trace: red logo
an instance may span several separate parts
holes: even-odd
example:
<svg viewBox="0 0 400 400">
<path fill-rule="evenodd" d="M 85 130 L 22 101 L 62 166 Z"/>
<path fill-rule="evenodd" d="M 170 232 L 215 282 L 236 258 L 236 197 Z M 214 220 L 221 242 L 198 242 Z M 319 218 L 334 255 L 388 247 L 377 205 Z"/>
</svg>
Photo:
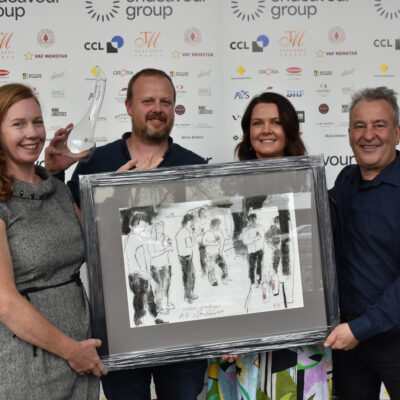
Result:
<svg viewBox="0 0 400 400">
<path fill-rule="evenodd" d="M 9 49 L 9 47 L 10 41 L 13 35 L 13 33 L 5 32 L 1 32 L 0 35 L 0 49 Z"/>
<path fill-rule="evenodd" d="M 43 29 L 42 31 L 41 29 L 37 35 L 37 40 L 38 44 L 44 47 L 49 47 L 53 45 L 55 41 L 55 37 L 53 31 L 52 31 L 48 29 Z"/>
<path fill-rule="evenodd" d="M 175 111 L 177 115 L 183 115 L 185 112 L 185 107 L 182 105 L 178 105 L 175 107 Z"/>
<path fill-rule="evenodd" d="M 150 48 L 157 48 L 158 46 L 158 42 L 161 32 L 143 31 L 139 33 L 142 36 L 140 36 L 136 39 L 134 43 L 137 48 L 145 48 L 143 47 Z"/>
<path fill-rule="evenodd" d="M 330 42 L 336 45 L 343 43 L 345 40 L 345 33 L 343 29 L 339 27 L 333 27 L 329 32 L 328 37 Z"/>
<path fill-rule="evenodd" d="M 0 70 L 0 76 L 8 76 L 10 72 L 7 70 Z"/>
<path fill-rule="evenodd" d="M 302 72 L 302 69 L 299 67 L 290 67 L 286 69 L 287 73 L 292 74 L 297 74 Z"/>
<path fill-rule="evenodd" d="M 199 44 L 201 41 L 201 33 L 197 28 L 193 27 L 186 30 L 184 35 L 184 39 L 187 44 L 192 45 L 194 46 Z"/>
<path fill-rule="evenodd" d="M 321 104 L 319 107 L 319 111 L 321 114 L 325 114 L 328 113 L 329 109 L 329 106 L 328 105 L 324 103 L 325 104 Z"/>
</svg>

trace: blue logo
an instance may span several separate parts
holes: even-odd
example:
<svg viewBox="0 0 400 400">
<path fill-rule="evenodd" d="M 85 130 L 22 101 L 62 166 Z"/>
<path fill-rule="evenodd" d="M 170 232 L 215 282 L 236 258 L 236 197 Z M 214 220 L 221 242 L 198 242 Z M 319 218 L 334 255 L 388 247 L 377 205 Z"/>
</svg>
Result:
<svg viewBox="0 0 400 400">
<path fill-rule="evenodd" d="M 255 52 L 263 52 L 263 49 L 268 46 L 269 42 L 269 38 L 265 35 L 259 35 L 256 40 L 252 42 L 252 51 Z"/>
<path fill-rule="evenodd" d="M 123 46 L 124 42 L 123 38 L 120 36 L 114 36 L 109 43 L 108 41 L 107 44 L 107 53 L 117 53 L 119 48 L 120 49 Z"/>
</svg>

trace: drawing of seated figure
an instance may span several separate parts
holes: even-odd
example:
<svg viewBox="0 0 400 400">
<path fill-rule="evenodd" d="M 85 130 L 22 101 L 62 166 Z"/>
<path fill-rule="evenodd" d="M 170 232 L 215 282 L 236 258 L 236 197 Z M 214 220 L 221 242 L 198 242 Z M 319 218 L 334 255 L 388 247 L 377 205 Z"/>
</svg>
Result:
<svg viewBox="0 0 400 400">
<path fill-rule="evenodd" d="M 190 304 L 199 297 L 194 293 L 195 281 L 195 276 L 193 262 L 194 229 L 193 222 L 194 217 L 190 214 L 185 214 L 182 220 L 182 226 L 176 234 L 176 239 L 178 258 L 182 268 L 182 273 L 184 289 L 184 301 Z"/>
<path fill-rule="evenodd" d="M 204 233 L 209 229 L 210 225 L 210 220 L 207 216 L 206 208 L 200 208 L 198 211 L 199 218 L 197 218 L 194 224 L 195 234 L 195 238 L 198 245 L 201 269 L 202 273 L 202 277 L 206 276 L 207 269 L 206 262 L 206 250 L 203 241 Z"/>
<path fill-rule="evenodd" d="M 219 218 L 213 218 L 210 223 L 210 229 L 206 231 L 203 237 L 203 243 L 205 247 L 206 253 L 206 259 L 208 279 L 212 286 L 217 286 L 218 283 L 215 272 L 215 267 L 217 264 L 221 271 L 221 279 L 223 284 L 227 284 L 229 280 L 228 277 L 228 269 L 223 256 L 222 255 L 224 248 L 225 241 L 224 237 L 220 228 L 221 223 Z"/>
<path fill-rule="evenodd" d="M 152 226 L 152 236 L 147 243 L 147 248 L 150 259 L 150 270 L 151 276 L 155 285 L 154 291 L 155 295 L 155 300 L 158 312 L 166 315 L 170 310 L 175 308 L 174 304 L 169 303 L 169 291 L 172 272 L 171 271 L 171 265 L 169 259 L 169 253 L 173 251 L 172 242 L 170 238 L 164 233 L 164 221 L 159 221 Z"/>
<path fill-rule="evenodd" d="M 134 323 L 137 327 L 143 324 L 142 319 L 146 314 L 146 307 L 157 324 L 165 321 L 157 318 L 158 313 L 152 288 L 151 281 L 147 267 L 148 265 L 145 248 L 149 235 L 149 230 L 148 217 L 146 213 L 139 212 L 132 215 L 130 223 L 131 232 L 129 233 L 125 243 L 124 254 L 125 260 L 128 270 L 128 278 L 129 286 L 133 294 Z"/>
<path fill-rule="evenodd" d="M 262 268 L 264 252 L 264 231 L 262 226 L 257 223 L 257 216 L 255 213 L 251 213 L 248 217 L 248 224 L 246 228 L 243 233 L 242 238 L 243 243 L 247 246 L 248 257 L 249 271 L 249 277 L 252 284 L 256 284 L 257 288 L 260 284 L 262 275 Z"/>
</svg>

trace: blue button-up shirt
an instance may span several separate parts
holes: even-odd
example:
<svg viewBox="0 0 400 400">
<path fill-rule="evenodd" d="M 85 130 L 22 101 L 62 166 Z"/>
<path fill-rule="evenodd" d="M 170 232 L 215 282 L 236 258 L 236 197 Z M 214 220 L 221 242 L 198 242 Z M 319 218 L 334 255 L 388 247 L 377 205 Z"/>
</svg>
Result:
<svg viewBox="0 0 400 400">
<path fill-rule="evenodd" d="M 117 171 L 123 165 L 131 160 L 130 154 L 127 145 L 126 140 L 131 136 L 131 132 L 126 132 L 122 138 L 97 148 L 88 163 L 78 163 L 78 164 L 70 180 L 67 184 L 78 206 L 80 205 L 79 198 L 79 175 L 91 174 Z M 206 164 L 205 159 L 191 151 L 179 145 L 174 143 L 171 137 L 168 138 L 168 148 L 163 157 L 163 160 L 159 167 L 170 167 L 199 164 Z M 59 179 L 64 180 L 64 173 L 56 174 Z"/>
<path fill-rule="evenodd" d="M 345 167 L 340 173 L 330 194 L 336 205 L 336 220 L 334 231 L 337 267 L 338 271 L 340 307 L 342 316 L 357 317 L 349 323 L 353 333 L 358 340 L 364 340 L 379 333 L 391 330 L 400 331 L 400 157 L 398 152 L 396 159 L 383 170 L 372 181 L 363 181 L 359 167 L 355 165 Z"/>
</svg>

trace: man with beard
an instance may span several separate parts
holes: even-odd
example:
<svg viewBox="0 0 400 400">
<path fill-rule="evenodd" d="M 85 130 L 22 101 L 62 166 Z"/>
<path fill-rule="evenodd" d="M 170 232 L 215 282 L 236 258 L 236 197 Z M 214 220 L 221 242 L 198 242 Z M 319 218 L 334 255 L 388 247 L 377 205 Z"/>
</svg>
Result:
<svg viewBox="0 0 400 400">
<path fill-rule="evenodd" d="M 126 109 L 132 120 L 132 132 L 127 132 L 118 140 L 97 148 L 89 162 L 78 164 L 68 185 L 79 206 L 79 175 L 125 170 L 177 166 L 207 163 L 203 158 L 173 142 L 170 136 L 174 121 L 174 110 L 176 95 L 174 86 L 171 79 L 165 72 L 155 69 L 144 69 L 135 74 L 130 80 L 127 90 Z M 160 366 L 110 372 L 103 381 L 103 388 L 108 400 L 136 399 L 141 400 L 150 399 L 150 382 L 153 375 L 158 400 L 195 400 L 203 388 L 205 370 L 208 363 L 204 360 Z M 51 172 L 57 174 L 61 180 L 64 176 L 64 170 L 75 162 L 64 156 L 68 133 L 67 128 L 57 131 L 46 151 L 46 168 Z"/>
</svg>

